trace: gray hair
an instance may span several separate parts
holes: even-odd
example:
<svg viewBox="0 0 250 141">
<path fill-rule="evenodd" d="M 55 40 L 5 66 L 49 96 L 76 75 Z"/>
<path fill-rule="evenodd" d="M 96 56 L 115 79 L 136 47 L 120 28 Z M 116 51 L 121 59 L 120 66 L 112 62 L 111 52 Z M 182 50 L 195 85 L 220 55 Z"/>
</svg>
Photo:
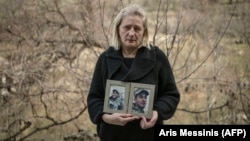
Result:
<svg viewBox="0 0 250 141">
<path fill-rule="evenodd" d="M 118 50 L 121 46 L 121 41 L 119 37 L 119 33 L 118 28 L 120 25 L 123 18 L 128 15 L 135 15 L 139 16 L 143 19 L 144 33 L 142 43 L 142 45 L 148 47 L 150 50 L 149 41 L 149 36 L 147 24 L 147 19 L 146 12 L 139 6 L 135 4 L 131 4 L 133 5 L 130 5 L 121 10 L 116 17 L 113 22 L 112 40 L 111 43 L 114 48 Z"/>
</svg>

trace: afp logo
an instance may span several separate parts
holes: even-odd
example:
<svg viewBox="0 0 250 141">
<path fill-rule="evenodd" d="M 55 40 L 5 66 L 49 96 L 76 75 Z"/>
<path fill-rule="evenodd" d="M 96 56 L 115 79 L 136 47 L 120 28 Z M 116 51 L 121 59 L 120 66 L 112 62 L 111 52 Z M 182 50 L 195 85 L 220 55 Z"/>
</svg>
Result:
<svg viewBox="0 0 250 141">
<path fill-rule="evenodd" d="M 223 129 L 222 132 L 222 136 L 223 138 L 230 137 L 240 137 L 245 138 L 246 136 L 246 130 L 244 129 Z"/>
</svg>

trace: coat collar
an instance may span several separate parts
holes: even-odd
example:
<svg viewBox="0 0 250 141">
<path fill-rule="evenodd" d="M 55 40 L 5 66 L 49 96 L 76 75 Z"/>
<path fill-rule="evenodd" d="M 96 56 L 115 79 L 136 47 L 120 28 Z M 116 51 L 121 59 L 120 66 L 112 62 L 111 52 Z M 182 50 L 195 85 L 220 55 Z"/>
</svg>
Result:
<svg viewBox="0 0 250 141">
<path fill-rule="evenodd" d="M 153 69 L 156 61 L 156 57 L 155 53 L 154 48 L 151 48 L 151 50 L 145 47 L 141 47 L 137 52 L 135 59 L 130 69 L 131 70 L 125 70 L 127 69 L 124 63 L 121 50 L 109 49 L 108 53 L 107 54 L 108 74 L 109 79 L 112 79 L 116 74 L 117 73 L 121 73 L 117 79 L 121 79 L 123 81 L 132 81 L 137 80 L 143 77 Z"/>
</svg>

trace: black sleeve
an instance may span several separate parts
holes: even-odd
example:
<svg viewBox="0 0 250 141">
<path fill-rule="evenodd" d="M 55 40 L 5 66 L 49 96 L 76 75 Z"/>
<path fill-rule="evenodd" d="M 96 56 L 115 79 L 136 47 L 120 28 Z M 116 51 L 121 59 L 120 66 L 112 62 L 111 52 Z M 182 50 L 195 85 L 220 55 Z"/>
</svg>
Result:
<svg viewBox="0 0 250 141">
<path fill-rule="evenodd" d="M 156 49 L 157 55 L 161 63 L 160 65 L 161 65 L 158 76 L 158 88 L 157 99 L 154 105 L 154 111 L 155 109 L 158 113 L 158 116 L 160 120 L 166 120 L 170 118 L 174 115 L 175 112 L 177 107 L 180 100 L 180 94 L 177 87 L 174 76 L 173 72 L 168 59 L 162 50 Z"/>
<path fill-rule="evenodd" d="M 103 109 L 105 93 L 105 88 L 103 87 L 107 84 L 103 84 L 105 83 L 104 77 L 103 79 L 103 74 L 102 69 L 103 71 L 103 66 L 104 62 L 103 55 L 100 55 L 100 56 L 97 61 L 93 75 L 92 81 L 90 87 L 87 99 L 88 111 L 90 118 L 91 121 L 95 124 L 97 124 L 101 122 L 102 120 Z"/>
</svg>

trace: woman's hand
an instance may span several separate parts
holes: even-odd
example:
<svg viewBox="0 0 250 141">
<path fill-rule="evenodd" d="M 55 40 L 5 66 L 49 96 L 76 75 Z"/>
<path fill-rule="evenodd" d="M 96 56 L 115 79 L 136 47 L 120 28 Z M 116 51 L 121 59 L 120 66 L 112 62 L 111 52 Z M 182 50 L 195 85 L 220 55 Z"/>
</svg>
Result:
<svg viewBox="0 0 250 141">
<path fill-rule="evenodd" d="M 140 125 L 142 129 L 147 129 L 153 127 L 158 119 L 158 112 L 157 111 L 153 111 L 153 114 L 151 119 L 146 119 L 146 117 L 144 116 L 140 117 L 142 118 L 140 122 Z"/>
<path fill-rule="evenodd" d="M 103 120 L 104 121 L 109 124 L 124 126 L 125 125 L 129 122 L 135 120 L 139 119 L 139 117 L 138 116 L 134 116 L 130 114 L 118 113 L 115 113 L 111 114 L 103 114 L 102 118 Z"/>
</svg>

